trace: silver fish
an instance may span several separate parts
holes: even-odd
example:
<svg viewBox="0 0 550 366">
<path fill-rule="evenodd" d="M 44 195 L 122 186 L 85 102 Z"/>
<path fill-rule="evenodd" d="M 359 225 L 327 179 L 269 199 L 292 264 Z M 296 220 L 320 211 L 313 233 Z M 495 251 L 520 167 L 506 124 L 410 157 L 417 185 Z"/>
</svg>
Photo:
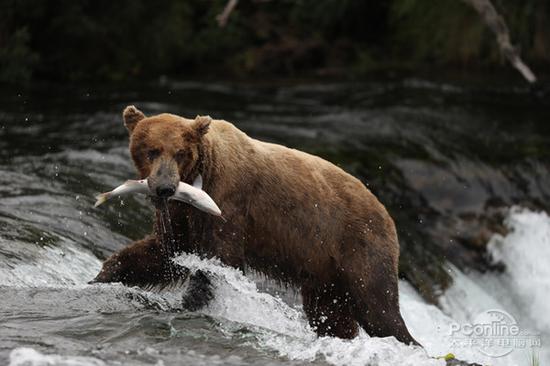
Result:
<svg viewBox="0 0 550 366">
<path fill-rule="evenodd" d="M 216 216 L 221 216 L 221 211 L 214 201 L 206 192 L 202 190 L 202 178 L 199 174 L 192 185 L 180 181 L 175 194 L 170 198 L 188 203 L 203 211 Z"/>
<path fill-rule="evenodd" d="M 199 174 L 192 185 L 180 181 L 175 194 L 168 199 L 181 201 L 189 204 L 207 213 L 217 216 L 221 216 L 221 211 L 214 201 L 206 192 L 202 190 L 202 178 Z M 113 197 L 125 195 L 133 193 L 150 194 L 150 190 L 146 179 L 141 180 L 128 180 L 124 183 L 113 190 L 112 191 L 103 193 L 96 196 L 96 201 L 93 207 L 97 207 Z"/>
<path fill-rule="evenodd" d="M 146 194 L 150 192 L 146 179 L 141 180 L 128 180 L 124 183 L 113 190 L 109 192 L 102 193 L 96 196 L 96 201 L 93 207 L 97 207 L 113 197 L 125 195 L 132 193 L 139 193 Z"/>
</svg>

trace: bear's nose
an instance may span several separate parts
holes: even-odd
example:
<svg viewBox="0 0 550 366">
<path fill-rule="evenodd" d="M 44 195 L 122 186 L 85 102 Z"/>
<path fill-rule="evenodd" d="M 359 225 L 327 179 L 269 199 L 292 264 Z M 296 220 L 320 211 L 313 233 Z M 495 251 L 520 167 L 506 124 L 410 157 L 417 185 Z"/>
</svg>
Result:
<svg viewBox="0 0 550 366">
<path fill-rule="evenodd" d="M 167 185 L 158 186 L 156 190 L 157 196 L 166 198 L 171 196 L 174 195 L 175 191 L 175 187 Z"/>
</svg>

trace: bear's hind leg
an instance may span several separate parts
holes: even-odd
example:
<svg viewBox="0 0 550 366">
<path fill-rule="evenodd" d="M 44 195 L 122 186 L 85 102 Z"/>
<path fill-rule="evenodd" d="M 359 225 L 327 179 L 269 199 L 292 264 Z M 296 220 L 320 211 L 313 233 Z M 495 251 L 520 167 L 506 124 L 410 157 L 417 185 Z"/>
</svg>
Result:
<svg viewBox="0 0 550 366">
<path fill-rule="evenodd" d="M 358 326 L 352 314 L 351 309 L 350 297 L 340 291 L 340 287 L 337 283 L 327 284 L 309 283 L 303 285 L 301 290 L 303 301 L 303 307 L 308 319 L 310 325 L 316 332 L 320 336 L 332 336 L 347 339 L 354 338 L 358 332 Z"/>
<path fill-rule="evenodd" d="M 377 276 L 376 273 L 366 273 L 361 277 L 354 276 L 353 280 L 349 282 L 349 289 L 355 304 L 353 312 L 355 318 L 370 336 L 381 337 L 393 336 L 402 343 L 409 344 L 420 345 L 410 334 L 402 317 L 399 308 L 397 275 L 389 274 L 382 276 Z"/>
</svg>

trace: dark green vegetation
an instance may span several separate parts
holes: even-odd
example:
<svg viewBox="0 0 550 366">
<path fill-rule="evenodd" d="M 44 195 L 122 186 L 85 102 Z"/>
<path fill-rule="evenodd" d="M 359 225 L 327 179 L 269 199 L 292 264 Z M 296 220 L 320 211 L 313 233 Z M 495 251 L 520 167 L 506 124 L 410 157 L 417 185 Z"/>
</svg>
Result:
<svg viewBox="0 0 550 366">
<path fill-rule="evenodd" d="M 121 80 L 154 78 L 165 75 L 187 78 L 211 76 L 238 77 L 263 76 L 314 76 L 325 75 L 352 76 L 388 70 L 416 70 L 435 66 L 445 69 L 485 69 L 496 65 L 513 73 L 501 56 L 494 39 L 473 10 L 459 0 L 318 0 L 240 1 L 224 29 L 217 26 L 216 17 L 225 6 L 226 0 L 160 0 L 80 1 L 62 0 L 54 1 L 0 0 L 0 80 L 11 82 L 38 79 L 70 81 L 93 80 Z M 512 40 L 520 49 L 526 61 L 539 71 L 547 67 L 550 56 L 550 0 L 494 0 L 494 4 L 507 21 L 512 34 Z"/>
</svg>

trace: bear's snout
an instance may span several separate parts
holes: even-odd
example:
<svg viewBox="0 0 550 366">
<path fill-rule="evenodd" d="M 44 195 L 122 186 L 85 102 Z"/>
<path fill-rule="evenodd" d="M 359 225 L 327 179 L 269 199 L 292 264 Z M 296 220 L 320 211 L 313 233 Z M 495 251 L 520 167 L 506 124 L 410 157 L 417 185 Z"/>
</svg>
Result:
<svg viewBox="0 0 550 366">
<path fill-rule="evenodd" d="M 174 195 L 180 180 L 177 163 L 172 159 L 162 158 L 153 165 L 151 173 L 148 178 L 148 183 L 150 191 L 159 198 L 168 198 Z"/>
<path fill-rule="evenodd" d="M 176 187 L 172 185 L 159 185 L 156 189 L 156 193 L 158 197 L 166 198 L 170 197 L 174 195 L 176 190 Z"/>
</svg>

